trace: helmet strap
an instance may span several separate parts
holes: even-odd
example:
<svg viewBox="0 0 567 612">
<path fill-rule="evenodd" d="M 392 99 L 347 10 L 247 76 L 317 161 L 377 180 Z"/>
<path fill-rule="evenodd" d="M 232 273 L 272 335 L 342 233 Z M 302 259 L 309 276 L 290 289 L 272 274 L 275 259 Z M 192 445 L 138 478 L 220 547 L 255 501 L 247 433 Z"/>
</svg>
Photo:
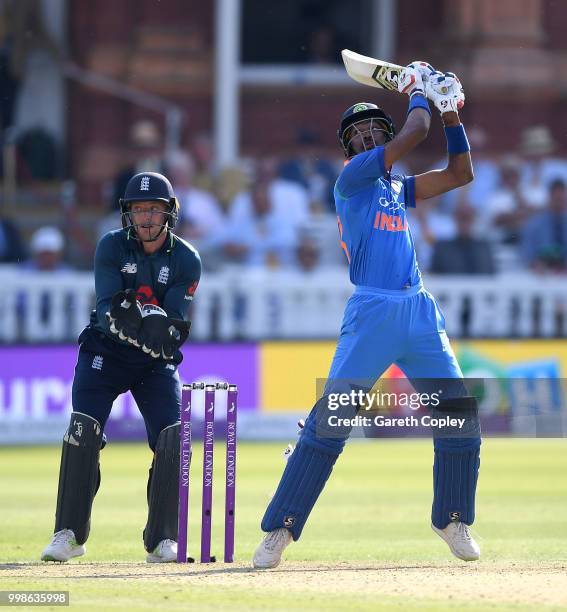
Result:
<svg viewBox="0 0 567 612">
<path fill-rule="evenodd" d="M 167 218 L 164 224 L 161 225 L 159 230 L 155 237 L 148 239 L 144 240 L 139 237 L 137 230 L 137 226 L 132 222 L 130 210 L 125 212 L 121 213 L 122 219 L 122 224 L 124 229 L 128 229 L 129 235 L 131 237 L 139 242 L 154 242 L 160 237 L 164 230 L 170 231 L 169 223 L 171 216 L 172 216 L 170 212 L 162 213 L 167 215 Z"/>
</svg>

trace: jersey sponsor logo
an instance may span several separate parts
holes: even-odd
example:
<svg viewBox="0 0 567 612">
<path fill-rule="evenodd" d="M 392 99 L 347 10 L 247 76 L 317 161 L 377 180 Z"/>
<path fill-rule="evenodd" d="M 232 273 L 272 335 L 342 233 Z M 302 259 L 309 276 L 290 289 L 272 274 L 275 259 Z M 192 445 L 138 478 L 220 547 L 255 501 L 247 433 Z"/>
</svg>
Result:
<svg viewBox="0 0 567 612">
<path fill-rule="evenodd" d="M 195 281 L 188 287 L 187 292 L 187 294 L 192 298 L 194 295 L 198 286 L 199 281 Z"/>
<path fill-rule="evenodd" d="M 102 370 L 103 362 L 103 357 L 99 355 L 96 355 L 93 359 L 92 365 L 92 369 L 98 370 L 100 371 Z"/>
<path fill-rule="evenodd" d="M 162 266 L 159 272 L 157 280 L 158 283 L 167 284 L 169 276 L 169 267 L 167 266 Z"/>
<path fill-rule="evenodd" d="M 147 285 L 141 285 L 136 291 L 136 297 L 138 301 L 143 305 L 148 304 L 159 305 L 157 298 L 154 295 L 153 291 L 151 287 Z"/>
<path fill-rule="evenodd" d="M 379 205 L 384 208 L 389 208 L 387 209 L 391 212 L 402 209 L 401 210 L 405 209 L 404 203 L 399 201 L 396 195 L 392 200 L 381 196 L 378 201 Z"/>
<path fill-rule="evenodd" d="M 408 227 L 407 220 L 406 218 L 398 215 L 391 215 L 379 210 L 376 214 L 375 220 L 373 225 L 374 229 L 384 230 L 391 232 L 406 231 Z"/>
<path fill-rule="evenodd" d="M 150 177 L 146 176 L 145 176 L 141 178 L 140 191 L 149 191 L 149 189 Z"/>
<path fill-rule="evenodd" d="M 137 272 L 137 264 L 135 263 L 125 263 L 125 265 L 121 268 L 121 272 L 127 273 L 130 274 L 136 274 Z"/>
</svg>

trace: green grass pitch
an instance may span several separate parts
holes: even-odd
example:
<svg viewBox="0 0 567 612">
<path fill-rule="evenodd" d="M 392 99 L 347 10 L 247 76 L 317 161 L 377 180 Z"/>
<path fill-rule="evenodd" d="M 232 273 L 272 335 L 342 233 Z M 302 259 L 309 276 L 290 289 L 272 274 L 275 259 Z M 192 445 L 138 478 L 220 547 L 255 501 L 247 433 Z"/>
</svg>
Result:
<svg viewBox="0 0 567 612">
<path fill-rule="evenodd" d="M 0 448 L 0 589 L 69 589 L 72 604 L 87 609 L 123 608 L 206 609 L 455 609 L 533 609 L 548 606 L 552 610 L 567 603 L 567 440 L 507 440 L 486 438 L 482 446 L 476 522 L 473 529 L 481 544 L 482 560 L 472 565 L 453 558 L 445 545 L 430 529 L 432 453 L 430 441 L 352 441 L 339 460 L 329 482 L 311 516 L 300 541 L 287 548 L 284 562 L 276 571 L 251 571 L 249 561 L 261 536 L 259 522 L 284 466 L 282 453 L 285 443 L 240 443 L 237 460 L 236 564 L 147 566 L 141 538 L 146 516 L 146 477 L 152 454 L 144 445 L 111 444 L 101 452 L 102 486 L 95 500 L 87 556 L 64 565 L 39 563 L 39 554 L 50 538 L 54 518 L 60 449 L 56 446 Z M 222 559 L 224 504 L 224 448 L 218 444 L 215 455 L 212 552 Z M 196 558 L 199 552 L 202 451 L 197 443 L 192 464 L 188 553 Z"/>
</svg>

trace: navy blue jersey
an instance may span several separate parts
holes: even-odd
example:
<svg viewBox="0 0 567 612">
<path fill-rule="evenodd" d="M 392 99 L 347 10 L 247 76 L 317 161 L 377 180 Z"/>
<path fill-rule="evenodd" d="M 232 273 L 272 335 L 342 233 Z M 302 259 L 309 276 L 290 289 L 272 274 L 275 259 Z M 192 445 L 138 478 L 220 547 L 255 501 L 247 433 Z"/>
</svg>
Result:
<svg viewBox="0 0 567 612">
<path fill-rule="evenodd" d="M 103 236 L 97 245 L 94 270 L 96 297 L 96 309 L 92 312 L 90 323 L 79 339 L 90 351 L 103 353 L 109 351 L 135 363 L 151 362 L 154 358 L 111 333 L 106 317 L 113 295 L 123 289 L 135 289 L 138 301 L 143 305 L 148 303 L 161 306 L 170 317 L 188 320 L 188 309 L 200 279 L 201 265 L 198 253 L 190 244 L 170 232 L 162 247 L 155 253 L 146 255 L 140 242 L 134 238 L 128 230 L 121 229 L 112 231 Z M 178 350 L 173 361 L 179 363 L 183 357 Z"/>
<path fill-rule="evenodd" d="M 414 245 L 407 218 L 406 207 L 415 207 L 414 176 L 389 175 L 384 166 L 384 147 L 380 146 L 357 155 L 350 160 L 337 179 L 334 191 L 341 243 L 349 262 L 350 279 L 353 284 L 389 290 L 396 290 L 421 284 L 421 275 L 417 263 Z"/>
</svg>

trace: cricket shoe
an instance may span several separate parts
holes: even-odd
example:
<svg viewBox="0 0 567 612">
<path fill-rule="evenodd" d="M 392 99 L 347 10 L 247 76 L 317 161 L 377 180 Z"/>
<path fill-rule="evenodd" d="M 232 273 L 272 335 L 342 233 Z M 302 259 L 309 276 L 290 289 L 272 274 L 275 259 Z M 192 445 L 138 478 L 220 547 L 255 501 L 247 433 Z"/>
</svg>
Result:
<svg viewBox="0 0 567 612">
<path fill-rule="evenodd" d="M 175 562 L 177 559 L 177 542 L 170 539 L 161 540 L 154 550 L 147 555 L 146 560 L 147 563 L 160 563 Z"/>
<path fill-rule="evenodd" d="M 73 531 L 69 529 L 64 529 L 54 533 L 52 540 L 42 553 L 41 558 L 42 561 L 52 561 L 65 562 L 74 557 L 82 556 L 86 552 L 86 548 L 84 544 L 80 545 L 76 542 L 75 535 Z"/>
<path fill-rule="evenodd" d="M 260 569 L 265 569 L 274 568 L 279 565 L 283 551 L 291 542 L 293 538 L 291 532 L 285 528 L 279 528 L 268 533 L 264 538 L 256 550 L 253 559 L 253 567 Z"/>
<path fill-rule="evenodd" d="M 480 559 L 480 549 L 477 543 L 471 535 L 469 526 L 462 522 L 451 522 L 443 529 L 439 529 L 432 524 L 433 531 L 439 535 L 448 545 L 452 553 L 457 557 L 465 561 L 474 561 Z"/>
</svg>

